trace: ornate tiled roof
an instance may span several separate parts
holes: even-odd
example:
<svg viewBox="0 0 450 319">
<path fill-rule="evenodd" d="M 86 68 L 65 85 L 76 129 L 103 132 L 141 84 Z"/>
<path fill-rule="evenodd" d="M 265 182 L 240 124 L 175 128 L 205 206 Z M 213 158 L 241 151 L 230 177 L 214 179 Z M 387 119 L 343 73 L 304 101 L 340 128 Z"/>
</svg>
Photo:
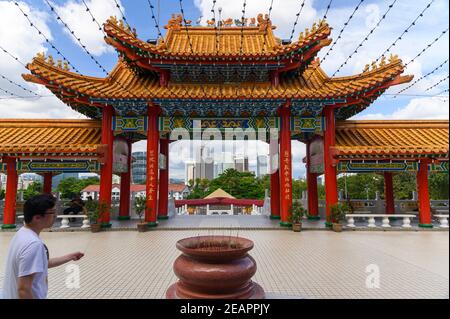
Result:
<svg viewBox="0 0 450 319">
<path fill-rule="evenodd" d="M 148 43 L 139 39 L 135 30 L 131 31 L 128 26 L 124 26 L 123 22 L 112 17 L 105 23 L 104 28 L 107 35 L 106 41 L 120 51 L 126 53 L 125 46 L 142 56 L 150 54 L 155 58 L 167 58 L 171 59 L 184 58 L 191 60 L 202 59 L 208 61 L 212 57 L 217 57 L 230 59 L 257 58 L 257 61 L 268 58 L 281 57 L 301 49 L 309 49 L 316 45 L 323 46 L 331 44 L 330 39 L 324 40 L 331 34 L 331 29 L 325 21 L 314 24 L 310 32 L 307 28 L 304 34 L 303 31 L 298 40 L 290 44 L 283 45 L 281 40 L 275 37 L 272 30 L 275 28 L 267 17 L 263 18 L 262 14 L 249 25 L 232 27 L 232 20 L 228 18 L 229 22 L 220 27 L 183 26 L 181 16 L 173 17 L 166 26 L 168 30 L 164 39 L 159 39 L 157 44 Z"/>
<path fill-rule="evenodd" d="M 449 122 L 440 120 L 416 121 L 407 120 L 403 121 L 345 121 L 337 122 L 336 131 L 336 145 L 334 149 L 336 157 L 347 158 L 354 158 L 359 156 L 380 157 L 405 156 L 405 157 L 424 156 L 431 156 L 448 158 L 449 152 Z"/>
<path fill-rule="evenodd" d="M 121 60 L 106 79 L 82 76 L 69 71 L 56 65 L 39 54 L 28 67 L 33 75 L 23 75 L 26 80 L 45 85 L 62 100 L 75 108 L 81 106 L 95 107 L 88 99 L 137 99 L 149 101 L 156 99 L 179 99 L 184 100 L 191 99 L 220 100 L 233 99 L 288 99 L 299 100 L 322 99 L 342 99 L 352 105 L 351 110 L 341 118 L 347 118 L 355 114 L 354 109 L 359 111 L 366 107 L 390 86 L 410 81 L 413 76 L 400 76 L 404 68 L 401 60 L 393 56 L 387 64 L 383 59 L 381 65 L 374 65 L 363 73 L 353 76 L 337 78 L 329 78 L 321 68 L 318 60 L 314 61 L 303 74 L 291 78 L 281 79 L 279 86 L 273 87 L 270 82 L 256 83 L 229 83 L 225 84 L 215 83 L 201 85 L 189 83 L 170 83 L 168 87 L 160 86 L 157 76 L 149 74 L 145 76 L 136 74 Z"/>
<path fill-rule="evenodd" d="M 33 156 L 40 154 L 56 155 L 61 156 L 87 156 L 96 155 L 101 142 L 101 122 L 90 120 L 32 120 L 0 119 L 0 156 L 14 156 L 18 153 L 21 157 L 26 155 Z"/>
<path fill-rule="evenodd" d="M 192 27 L 180 16 L 174 17 L 168 22 L 166 36 L 155 45 L 138 39 L 136 32 L 114 18 L 110 18 L 105 24 L 106 41 L 117 49 L 121 56 L 116 66 L 105 79 L 83 76 L 70 71 L 68 65 L 39 53 L 27 67 L 31 73 L 23 76 L 26 80 L 44 85 L 64 102 L 79 112 L 97 120 L 101 115 L 100 108 L 107 104 L 112 105 L 118 115 L 146 115 L 148 105 L 162 108 L 163 116 L 197 116 L 207 109 L 210 117 L 232 114 L 236 117 L 261 116 L 275 116 L 279 106 L 290 100 L 292 107 L 292 114 L 297 116 L 306 115 L 319 116 L 325 105 L 337 105 L 336 118 L 345 120 L 366 108 L 389 87 L 411 81 L 413 76 L 402 76 L 404 65 L 397 56 L 391 56 L 388 61 L 383 57 L 379 64 L 366 65 L 362 73 L 352 76 L 331 78 L 321 69 L 319 59 L 314 57 L 322 47 L 331 43 L 330 35 L 331 29 L 326 22 L 322 21 L 300 35 L 299 40 L 286 45 L 274 36 L 272 24 L 268 16 L 259 15 L 257 19 L 250 19 L 245 26 L 231 27 L 233 21 L 227 18 L 219 27 L 213 22 L 209 22 L 210 27 Z"/>
</svg>

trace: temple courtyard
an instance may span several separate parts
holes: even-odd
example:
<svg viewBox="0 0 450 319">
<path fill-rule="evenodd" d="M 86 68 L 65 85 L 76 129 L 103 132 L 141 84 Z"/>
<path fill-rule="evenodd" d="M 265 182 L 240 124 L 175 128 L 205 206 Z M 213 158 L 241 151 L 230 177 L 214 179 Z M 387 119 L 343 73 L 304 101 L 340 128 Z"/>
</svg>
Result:
<svg viewBox="0 0 450 319">
<path fill-rule="evenodd" d="M 264 230 L 210 229 L 176 230 L 158 229 L 143 233 L 132 231 L 107 231 L 95 234 L 88 232 L 44 232 L 40 234 L 50 251 L 50 257 L 76 251 L 85 252 L 85 257 L 75 264 L 80 268 L 64 267 L 49 270 L 49 298 L 164 298 L 166 289 L 177 280 L 172 269 L 173 263 L 180 253 L 175 247 L 176 242 L 182 238 L 201 235 L 227 235 L 245 237 L 254 241 L 255 247 L 249 252 L 257 262 L 258 270 L 254 278 L 265 290 L 269 298 L 303 298 L 307 299 L 324 298 L 449 298 L 449 237 L 447 231 L 423 231 L 417 232 L 391 231 L 387 232 L 347 231 L 340 233 L 325 231 L 305 231 L 298 233 L 282 230 Z M 15 232 L 0 232 L 0 288 L 3 284 L 4 266 L 8 244 Z M 79 287 L 71 281 L 79 269 Z"/>
</svg>

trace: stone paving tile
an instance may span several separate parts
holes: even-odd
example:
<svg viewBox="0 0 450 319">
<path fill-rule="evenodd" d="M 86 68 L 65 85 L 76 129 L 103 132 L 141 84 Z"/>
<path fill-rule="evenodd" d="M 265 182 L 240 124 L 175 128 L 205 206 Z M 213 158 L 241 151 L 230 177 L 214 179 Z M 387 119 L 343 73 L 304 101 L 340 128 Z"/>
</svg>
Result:
<svg viewBox="0 0 450 319">
<path fill-rule="evenodd" d="M 255 241 L 255 247 L 250 253 L 257 262 L 258 270 L 254 278 L 270 295 L 297 298 L 449 298 L 449 238 L 447 232 L 350 232 L 338 233 L 319 231 L 306 231 L 301 233 L 267 230 L 262 231 L 232 230 L 230 235 L 247 237 Z M 65 284 L 67 274 L 64 267 L 49 270 L 49 298 L 164 298 L 167 287 L 177 280 L 172 269 L 173 262 L 180 253 L 175 247 L 176 241 L 186 237 L 209 234 L 228 235 L 230 230 L 204 231 L 200 230 L 184 231 L 167 231 L 161 230 L 142 233 L 132 231 L 91 233 L 87 232 L 46 232 L 41 235 L 49 248 L 52 257 L 79 249 L 87 254 L 79 263 L 81 280 L 79 289 L 68 289 Z M 0 233 L 0 288 L 3 281 L 4 262 L 9 240 L 13 236 L 12 232 Z M 367 275 L 366 267 L 372 264 L 380 268 L 380 288 L 366 288 Z"/>
</svg>

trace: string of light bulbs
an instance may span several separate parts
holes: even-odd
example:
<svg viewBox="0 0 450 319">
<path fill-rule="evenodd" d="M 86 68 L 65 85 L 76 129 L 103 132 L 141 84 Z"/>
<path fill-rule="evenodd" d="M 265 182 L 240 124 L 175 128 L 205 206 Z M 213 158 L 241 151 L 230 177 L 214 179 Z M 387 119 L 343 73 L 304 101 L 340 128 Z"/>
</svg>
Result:
<svg viewBox="0 0 450 319">
<path fill-rule="evenodd" d="M 394 98 L 398 95 L 404 92 L 412 87 L 424 79 L 433 74 L 438 70 L 443 67 L 447 62 L 448 64 L 449 59 L 447 59 L 447 60 L 443 62 L 438 66 L 431 71 L 425 75 L 424 75 L 403 89 L 398 92 L 394 97 Z"/>
<path fill-rule="evenodd" d="M 342 68 L 346 65 L 353 56 L 358 53 L 358 51 L 364 44 L 374 32 L 381 24 L 386 18 L 391 9 L 393 8 L 397 1 L 398 0 L 394 0 L 388 7 L 386 11 L 382 16 L 377 23 L 369 32 L 362 41 L 356 48 L 347 58 L 338 68 L 333 74 L 332 77 L 333 77 L 338 73 L 340 72 Z"/>
<path fill-rule="evenodd" d="M 429 9 L 435 0 L 432 0 L 431 2 L 427 4 L 427 5 L 422 11 L 413 21 L 391 45 L 374 61 L 377 62 L 388 53 L 389 53 L 392 48 L 396 45 L 398 41 L 402 40 L 404 35 L 409 32 L 409 31 L 412 27 L 416 25 L 417 21 L 422 17 L 423 17 L 425 12 Z"/>
<path fill-rule="evenodd" d="M 52 49 L 56 51 L 56 52 L 63 60 L 64 61 L 68 63 L 76 73 L 80 74 L 79 70 L 73 65 L 57 47 L 53 44 L 37 26 L 32 22 L 27 13 L 25 13 L 16 0 L 14 3 L 18 8 L 30 24 L 30 26 L 34 28 L 38 33 L 40 35 L 44 38 L 45 42 L 50 45 Z"/>
</svg>

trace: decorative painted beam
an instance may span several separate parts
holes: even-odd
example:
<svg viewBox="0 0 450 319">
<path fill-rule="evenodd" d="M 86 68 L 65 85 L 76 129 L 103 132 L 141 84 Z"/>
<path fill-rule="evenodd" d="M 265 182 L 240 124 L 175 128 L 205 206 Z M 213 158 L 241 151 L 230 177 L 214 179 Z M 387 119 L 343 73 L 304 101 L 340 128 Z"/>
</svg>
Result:
<svg viewBox="0 0 450 319">
<path fill-rule="evenodd" d="M 277 117 L 251 118 L 201 118 L 179 117 L 159 117 L 159 131 L 162 132 L 169 133 L 175 129 L 182 128 L 192 132 L 194 128 L 194 121 L 199 121 L 202 130 L 207 129 L 218 129 L 223 132 L 227 129 L 234 129 L 238 128 L 243 129 L 253 129 L 257 130 L 261 128 L 268 130 L 272 128 L 280 128 L 280 119 Z"/>
<path fill-rule="evenodd" d="M 148 116 L 113 116 L 112 123 L 112 128 L 115 135 L 126 133 L 133 133 L 146 134 L 148 125 Z"/>
<path fill-rule="evenodd" d="M 418 161 L 404 161 L 381 162 L 377 161 L 340 161 L 338 164 L 338 171 L 341 172 L 355 173 L 362 172 L 418 172 Z M 433 163 L 429 164 L 429 172 L 448 172 L 448 162 L 442 162 L 440 163 Z"/>
<path fill-rule="evenodd" d="M 18 161 L 16 166 L 18 172 L 24 172 L 43 173 L 47 172 L 60 173 L 66 172 L 64 173 L 74 172 L 81 173 L 98 172 L 100 169 L 100 164 L 95 161 L 55 161 L 30 161 L 25 160 L 21 161 Z"/>
<path fill-rule="evenodd" d="M 317 134 L 323 132 L 323 131 L 325 127 L 325 119 L 322 117 L 291 117 L 291 131 L 293 135 L 295 135 L 303 133 L 315 133 Z"/>
</svg>

